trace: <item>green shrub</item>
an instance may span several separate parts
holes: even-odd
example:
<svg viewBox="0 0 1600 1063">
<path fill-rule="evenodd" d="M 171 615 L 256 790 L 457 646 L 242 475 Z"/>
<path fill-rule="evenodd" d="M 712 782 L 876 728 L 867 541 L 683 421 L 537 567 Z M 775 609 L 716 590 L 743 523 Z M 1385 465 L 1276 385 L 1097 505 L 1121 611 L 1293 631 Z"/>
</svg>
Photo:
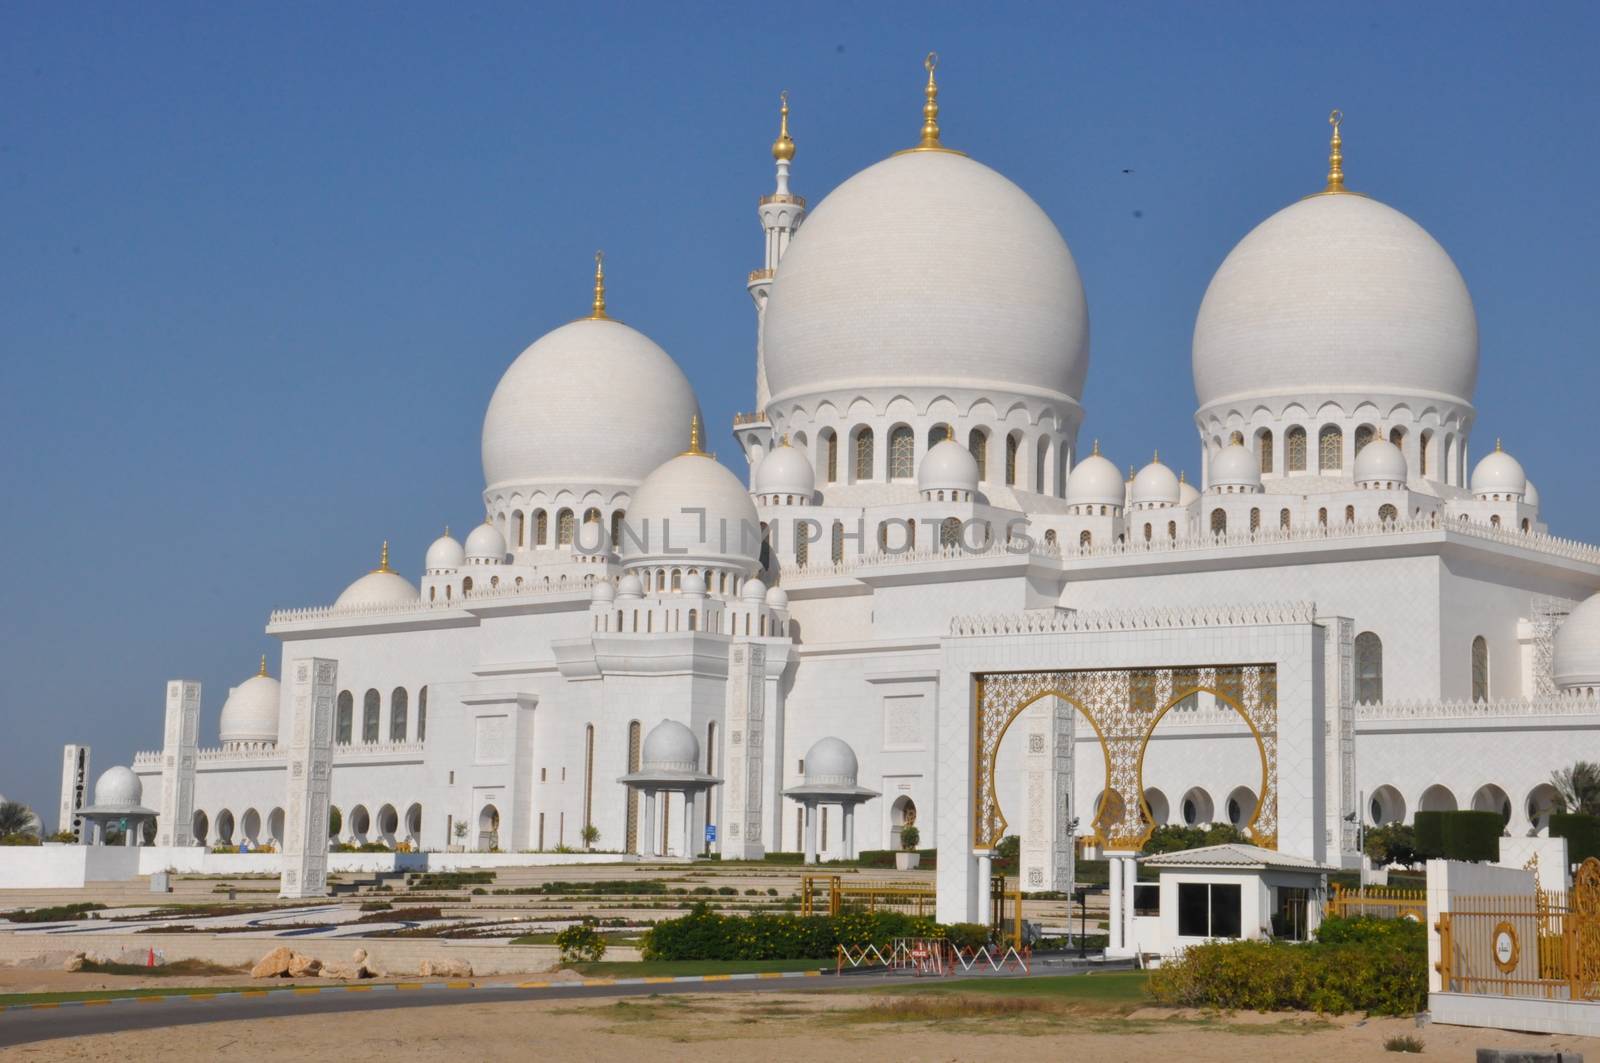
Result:
<svg viewBox="0 0 1600 1063">
<path fill-rule="evenodd" d="M 0 846 L 38 846 L 42 844 L 41 839 L 35 834 L 22 832 L 0 835 Z"/>
<path fill-rule="evenodd" d="M 992 942 L 992 930 L 983 924 L 969 923 L 949 924 L 943 928 L 943 937 L 952 945 L 959 949 L 981 949 Z"/>
<path fill-rule="evenodd" d="M 560 950 L 561 960 L 566 963 L 581 962 L 596 962 L 602 959 L 607 947 L 603 936 L 595 928 L 594 920 L 585 918 L 582 922 L 568 926 L 556 934 L 554 942 Z"/>
<path fill-rule="evenodd" d="M 1423 859 L 1436 858 L 1478 862 L 1497 860 L 1499 855 L 1499 841 L 1503 828 L 1503 822 L 1498 812 L 1448 811 L 1444 812 L 1418 812 L 1414 818 L 1415 848 L 1417 855 Z"/>
<path fill-rule="evenodd" d="M 105 903 L 85 902 L 24 910 L 20 910 L 4 913 L 4 918 L 13 923 L 37 923 L 73 920 L 81 919 L 91 912 L 106 909 Z"/>
<path fill-rule="evenodd" d="M 834 958 L 839 944 L 889 946 L 896 937 L 940 937 L 940 929 L 933 919 L 890 912 L 849 912 L 835 917 L 762 914 L 747 916 L 721 915 L 700 903 L 688 916 L 659 922 L 644 935 L 641 946 L 645 960 L 737 960 Z"/>
<path fill-rule="evenodd" d="M 1167 825 L 1156 827 L 1141 850 L 1145 855 L 1186 850 L 1234 842 L 1248 841 L 1236 828 L 1229 824 L 1214 824 L 1208 827 L 1193 827 L 1178 825 Z"/>
<path fill-rule="evenodd" d="M 904 826 L 901 831 L 901 845 L 904 850 L 911 851 L 916 849 L 920 842 L 920 830 L 914 826 Z"/>
<path fill-rule="evenodd" d="M 1409 866 L 1416 864 L 1419 857 L 1415 828 L 1395 822 L 1367 830 L 1365 834 L 1364 849 L 1375 865 L 1381 867 L 1393 864 Z"/>
<path fill-rule="evenodd" d="M 1600 857 L 1600 816 L 1582 813 L 1553 812 L 1549 818 L 1549 836 L 1554 837 L 1565 837 L 1568 844 L 1568 859 L 1570 863 L 1579 863 L 1590 857 Z"/>
<path fill-rule="evenodd" d="M 1152 973 L 1148 990 L 1158 1002 L 1175 1006 L 1258 1010 L 1311 1010 L 1330 1013 L 1358 1011 L 1384 1015 L 1411 1015 L 1427 1005 L 1427 949 L 1425 928 L 1412 920 L 1325 919 L 1314 943 L 1294 943 L 1266 940 L 1211 942 L 1193 946 Z"/>
<path fill-rule="evenodd" d="M 391 902 L 384 900 L 371 900 L 362 902 L 358 911 L 365 912 L 385 911 L 392 910 L 393 906 Z"/>
</svg>

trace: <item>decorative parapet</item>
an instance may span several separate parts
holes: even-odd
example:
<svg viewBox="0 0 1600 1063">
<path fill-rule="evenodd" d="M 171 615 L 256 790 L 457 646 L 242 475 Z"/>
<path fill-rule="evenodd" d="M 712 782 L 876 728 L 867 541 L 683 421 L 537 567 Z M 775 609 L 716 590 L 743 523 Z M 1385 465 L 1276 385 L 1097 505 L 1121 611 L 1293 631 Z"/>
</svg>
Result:
<svg viewBox="0 0 1600 1063">
<path fill-rule="evenodd" d="M 1167 609 L 1159 608 L 1083 612 L 1064 609 L 1029 610 L 1015 613 L 958 616 L 952 619 L 949 634 L 957 637 L 1046 633 L 1072 633 L 1300 623 L 1312 623 L 1317 618 L 1314 602 Z"/>
<path fill-rule="evenodd" d="M 751 270 L 748 275 L 747 285 L 753 285 L 765 281 L 769 281 L 773 279 L 775 275 L 775 269 L 769 268 Z"/>
<path fill-rule="evenodd" d="M 160 769 L 162 765 L 162 751 L 141 751 L 135 753 L 131 766 L 136 770 L 143 768 Z"/>
<path fill-rule="evenodd" d="M 425 742 L 338 743 L 334 747 L 334 762 L 423 755 L 425 749 Z M 283 763 L 286 759 L 286 751 L 280 747 L 249 749 L 234 749 L 215 747 L 196 750 L 197 762 L 201 764 L 238 763 Z M 160 769 L 163 756 L 160 751 L 141 751 L 134 756 L 133 765 L 136 770 L 141 768 Z"/>
<path fill-rule="evenodd" d="M 479 603 L 592 591 L 595 580 L 594 574 L 585 574 L 583 579 L 548 585 L 530 580 L 519 586 L 509 581 L 498 587 L 477 588 L 459 598 L 347 606 L 341 607 L 336 605 L 273 610 L 269 618 L 269 625 L 302 623 L 327 619 L 382 617 L 464 611 Z"/>
<path fill-rule="evenodd" d="M 1008 543 L 998 541 L 978 550 L 959 546 L 925 547 L 897 552 L 877 552 L 843 560 L 839 562 L 825 561 L 781 570 L 778 582 L 833 578 L 852 574 L 863 568 L 1004 557 L 1061 559 L 1063 554 L 1058 546 L 1037 541 L 1018 539 Z"/>
<path fill-rule="evenodd" d="M 1482 701 L 1428 700 L 1360 704 L 1355 708 L 1359 720 L 1428 720 L 1462 718 L 1591 715 L 1600 716 L 1600 696 L 1575 694 L 1558 695 L 1548 697 L 1486 700 Z"/>
<path fill-rule="evenodd" d="M 807 202 L 804 197 L 787 193 L 775 193 L 760 197 L 759 205 L 763 206 L 774 204 L 789 204 L 804 208 Z"/>
<path fill-rule="evenodd" d="M 733 420 L 733 426 L 738 427 L 749 425 L 768 424 L 768 418 L 764 411 L 735 413 Z"/>
</svg>

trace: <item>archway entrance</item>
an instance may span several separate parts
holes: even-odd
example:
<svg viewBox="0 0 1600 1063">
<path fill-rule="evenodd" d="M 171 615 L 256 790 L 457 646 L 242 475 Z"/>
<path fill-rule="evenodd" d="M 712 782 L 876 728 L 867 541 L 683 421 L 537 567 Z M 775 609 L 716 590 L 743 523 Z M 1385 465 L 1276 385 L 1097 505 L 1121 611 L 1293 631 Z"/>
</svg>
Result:
<svg viewBox="0 0 1600 1063">
<path fill-rule="evenodd" d="M 902 835 L 904 828 L 916 826 L 917 809 L 913 800 L 908 796 L 902 795 L 893 802 L 890 811 L 890 847 L 897 852 L 903 848 Z"/>
<path fill-rule="evenodd" d="M 498 849 L 499 845 L 499 837 L 500 815 L 498 810 L 493 804 L 488 804 L 481 809 L 478 818 L 478 843 L 477 847 L 479 851 L 486 851 Z"/>
</svg>

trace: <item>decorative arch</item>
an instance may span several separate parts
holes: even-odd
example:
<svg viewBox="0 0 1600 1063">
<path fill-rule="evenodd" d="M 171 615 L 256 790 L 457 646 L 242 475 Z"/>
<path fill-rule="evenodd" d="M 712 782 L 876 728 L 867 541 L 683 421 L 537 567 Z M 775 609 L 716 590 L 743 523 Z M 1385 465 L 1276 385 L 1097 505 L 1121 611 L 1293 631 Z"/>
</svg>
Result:
<svg viewBox="0 0 1600 1063">
<path fill-rule="evenodd" d="M 1053 695 L 1077 709 L 1093 728 L 1105 759 L 1108 798 L 1093 825 L 1097 842 L 1109 850 L 1139 849 L 1151 834 L 1153 815 L 1144 798 L 1142 767 L 1149 738 L 1164 715 L 1185 698 L 1204 691 L 1240 714 L 1256 741 L 1262 769 L 1259 801 L 1246 829 L 1255 844 L 1276 848 L 1278 818 L 1276 665 L 1258 664 L 1199 668 L 1163 668 L 1038 672 L 985 673 L 976 678 L 976 707 L 978 744 L 974 790 L 974 848 L 993 849 L 1004 836 L 1006 824 L 995 786 L 995 760 L 1002 738 L 1013 721 L 1036 701 Z"/>
</svg>

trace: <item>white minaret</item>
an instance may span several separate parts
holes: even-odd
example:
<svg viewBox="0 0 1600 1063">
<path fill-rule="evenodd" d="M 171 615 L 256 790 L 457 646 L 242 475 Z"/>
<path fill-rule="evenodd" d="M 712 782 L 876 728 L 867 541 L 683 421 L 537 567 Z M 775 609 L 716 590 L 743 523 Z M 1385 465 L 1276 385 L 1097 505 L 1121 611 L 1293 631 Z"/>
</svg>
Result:
<svg viewBox="0 0 1600 1063">
<path fill-rule="evenodd" d="M 759 200 L 759 214 L 764 233 L 764 266 L 749 273 L 747 288 L 756 306 L 758 323 L 756 389 L 756 408 L 753 413 L 738 415 L 735 420 L 735 435 L 749 462 L 752 474 L 769 447 L 771 431 L 766 416 L 766 407 L 770 396 L 765 367 L 763 330 L 764 316 L 771 285 L 780 260 L 806 213 L 806 199 L 789 192 L 789 166 L 795 154 L 795 144 L 789 134 L 787 93 L 782 93 L 780 132 L 771 149 L 776 165 L 776 189 Z"/>
</svg>

